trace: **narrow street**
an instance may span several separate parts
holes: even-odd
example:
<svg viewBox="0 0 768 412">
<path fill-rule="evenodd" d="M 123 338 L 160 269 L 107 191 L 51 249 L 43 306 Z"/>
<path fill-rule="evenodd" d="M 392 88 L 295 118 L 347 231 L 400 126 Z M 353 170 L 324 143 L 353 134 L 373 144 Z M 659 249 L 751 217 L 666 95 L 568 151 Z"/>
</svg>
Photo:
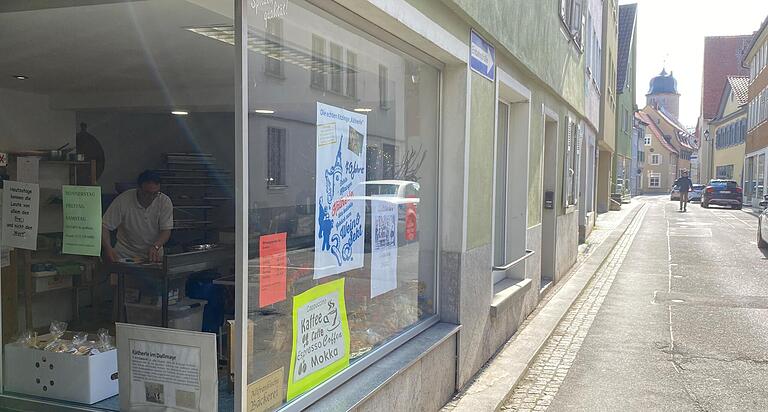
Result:
<svg viewBox="0 0 768 412">
<path fill-rule="evenodd" d="M 678 212 L 678 203 L 670 201 L 668 196 L 636 198 L 632 202 L 643 202 L 642 208 L 606 261 L 560 323 L 504 406 L 508 410 L 544 410 L 563 411 L 586 410 L 768 410 L 768 356 L 768 268 L 765 255 L 756 247 L 757 217 L 745 211 L 718 208 L 704 209 L 697 203 L 690 204 L 687 213 Z"/>
</svg>

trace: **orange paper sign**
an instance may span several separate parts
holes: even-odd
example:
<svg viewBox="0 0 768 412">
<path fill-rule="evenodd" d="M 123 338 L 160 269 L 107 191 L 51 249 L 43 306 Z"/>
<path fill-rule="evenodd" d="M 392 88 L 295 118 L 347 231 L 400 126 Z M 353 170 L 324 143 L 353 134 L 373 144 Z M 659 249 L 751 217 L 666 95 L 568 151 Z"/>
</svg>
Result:
<svg viewBox="0 0 768 412">
<path fill-rule="evenodd" d="M 282 301 L 286 299 L 286 278 L 287 266 L 286 243 L 286 233 L 279 233 L 277 234 L 264 235 L 260 237 L 260 256 L 259 301 L 259 307 L 264 307 Z"/>
</svg>

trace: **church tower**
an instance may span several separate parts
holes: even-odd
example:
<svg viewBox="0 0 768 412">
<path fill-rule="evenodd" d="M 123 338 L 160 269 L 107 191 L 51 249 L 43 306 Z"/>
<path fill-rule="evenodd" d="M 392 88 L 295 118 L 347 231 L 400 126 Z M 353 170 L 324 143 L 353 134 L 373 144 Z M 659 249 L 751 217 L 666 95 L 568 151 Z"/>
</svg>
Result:
<svg viewBox="0 0 768 412">
<path fill-rule="evenodd" d="M 649 92 L 646 96 L 646 104 L 661 109 L 674 116 L 675 120 L 679 118 L 679 103 L 680 95 L 677 89 L 677 82 L 672 73 L 667 74 L 664 68 L 659 75 L 651 79 Z"/>
</svg>

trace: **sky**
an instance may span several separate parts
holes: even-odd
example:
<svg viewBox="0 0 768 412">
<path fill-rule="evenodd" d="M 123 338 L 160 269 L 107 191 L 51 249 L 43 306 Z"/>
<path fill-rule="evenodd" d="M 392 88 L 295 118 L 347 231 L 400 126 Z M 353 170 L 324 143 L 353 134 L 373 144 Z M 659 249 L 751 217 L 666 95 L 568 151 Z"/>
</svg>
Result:
<svg viewBox="0 0 768 412">
<path fill-rule="evenodd" d="M 643 108 L 650 79 L 659 74 L 664 66 L 673 73 L 678 82 L 678 90 L 681 95 L 680 104 L 680 121 L 687 126 L 694 127 L 700 114 L 704 37 L 709 36 L 736 35 L 751 34 L 758 29 L 768 13 L 768 0 L 619 0 L 620 4 L 638 3 L 637 95 L 638 107 Z"/>
</svg>

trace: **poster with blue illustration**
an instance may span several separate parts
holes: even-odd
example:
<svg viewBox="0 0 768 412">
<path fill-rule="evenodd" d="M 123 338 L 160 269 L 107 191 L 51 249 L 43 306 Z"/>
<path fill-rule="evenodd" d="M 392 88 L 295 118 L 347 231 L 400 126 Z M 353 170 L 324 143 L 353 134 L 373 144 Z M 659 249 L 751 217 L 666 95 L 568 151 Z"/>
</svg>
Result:
<svg viewBox="0 0 768 412">
<path fill-rule="evenodd" d="M 365 199 L 367 116 L 317 102 L 316 135 L 317 139 L 316 158 L 316 207 L 314 280 L 363 267 L 365 232 Z"/>
</svg>

